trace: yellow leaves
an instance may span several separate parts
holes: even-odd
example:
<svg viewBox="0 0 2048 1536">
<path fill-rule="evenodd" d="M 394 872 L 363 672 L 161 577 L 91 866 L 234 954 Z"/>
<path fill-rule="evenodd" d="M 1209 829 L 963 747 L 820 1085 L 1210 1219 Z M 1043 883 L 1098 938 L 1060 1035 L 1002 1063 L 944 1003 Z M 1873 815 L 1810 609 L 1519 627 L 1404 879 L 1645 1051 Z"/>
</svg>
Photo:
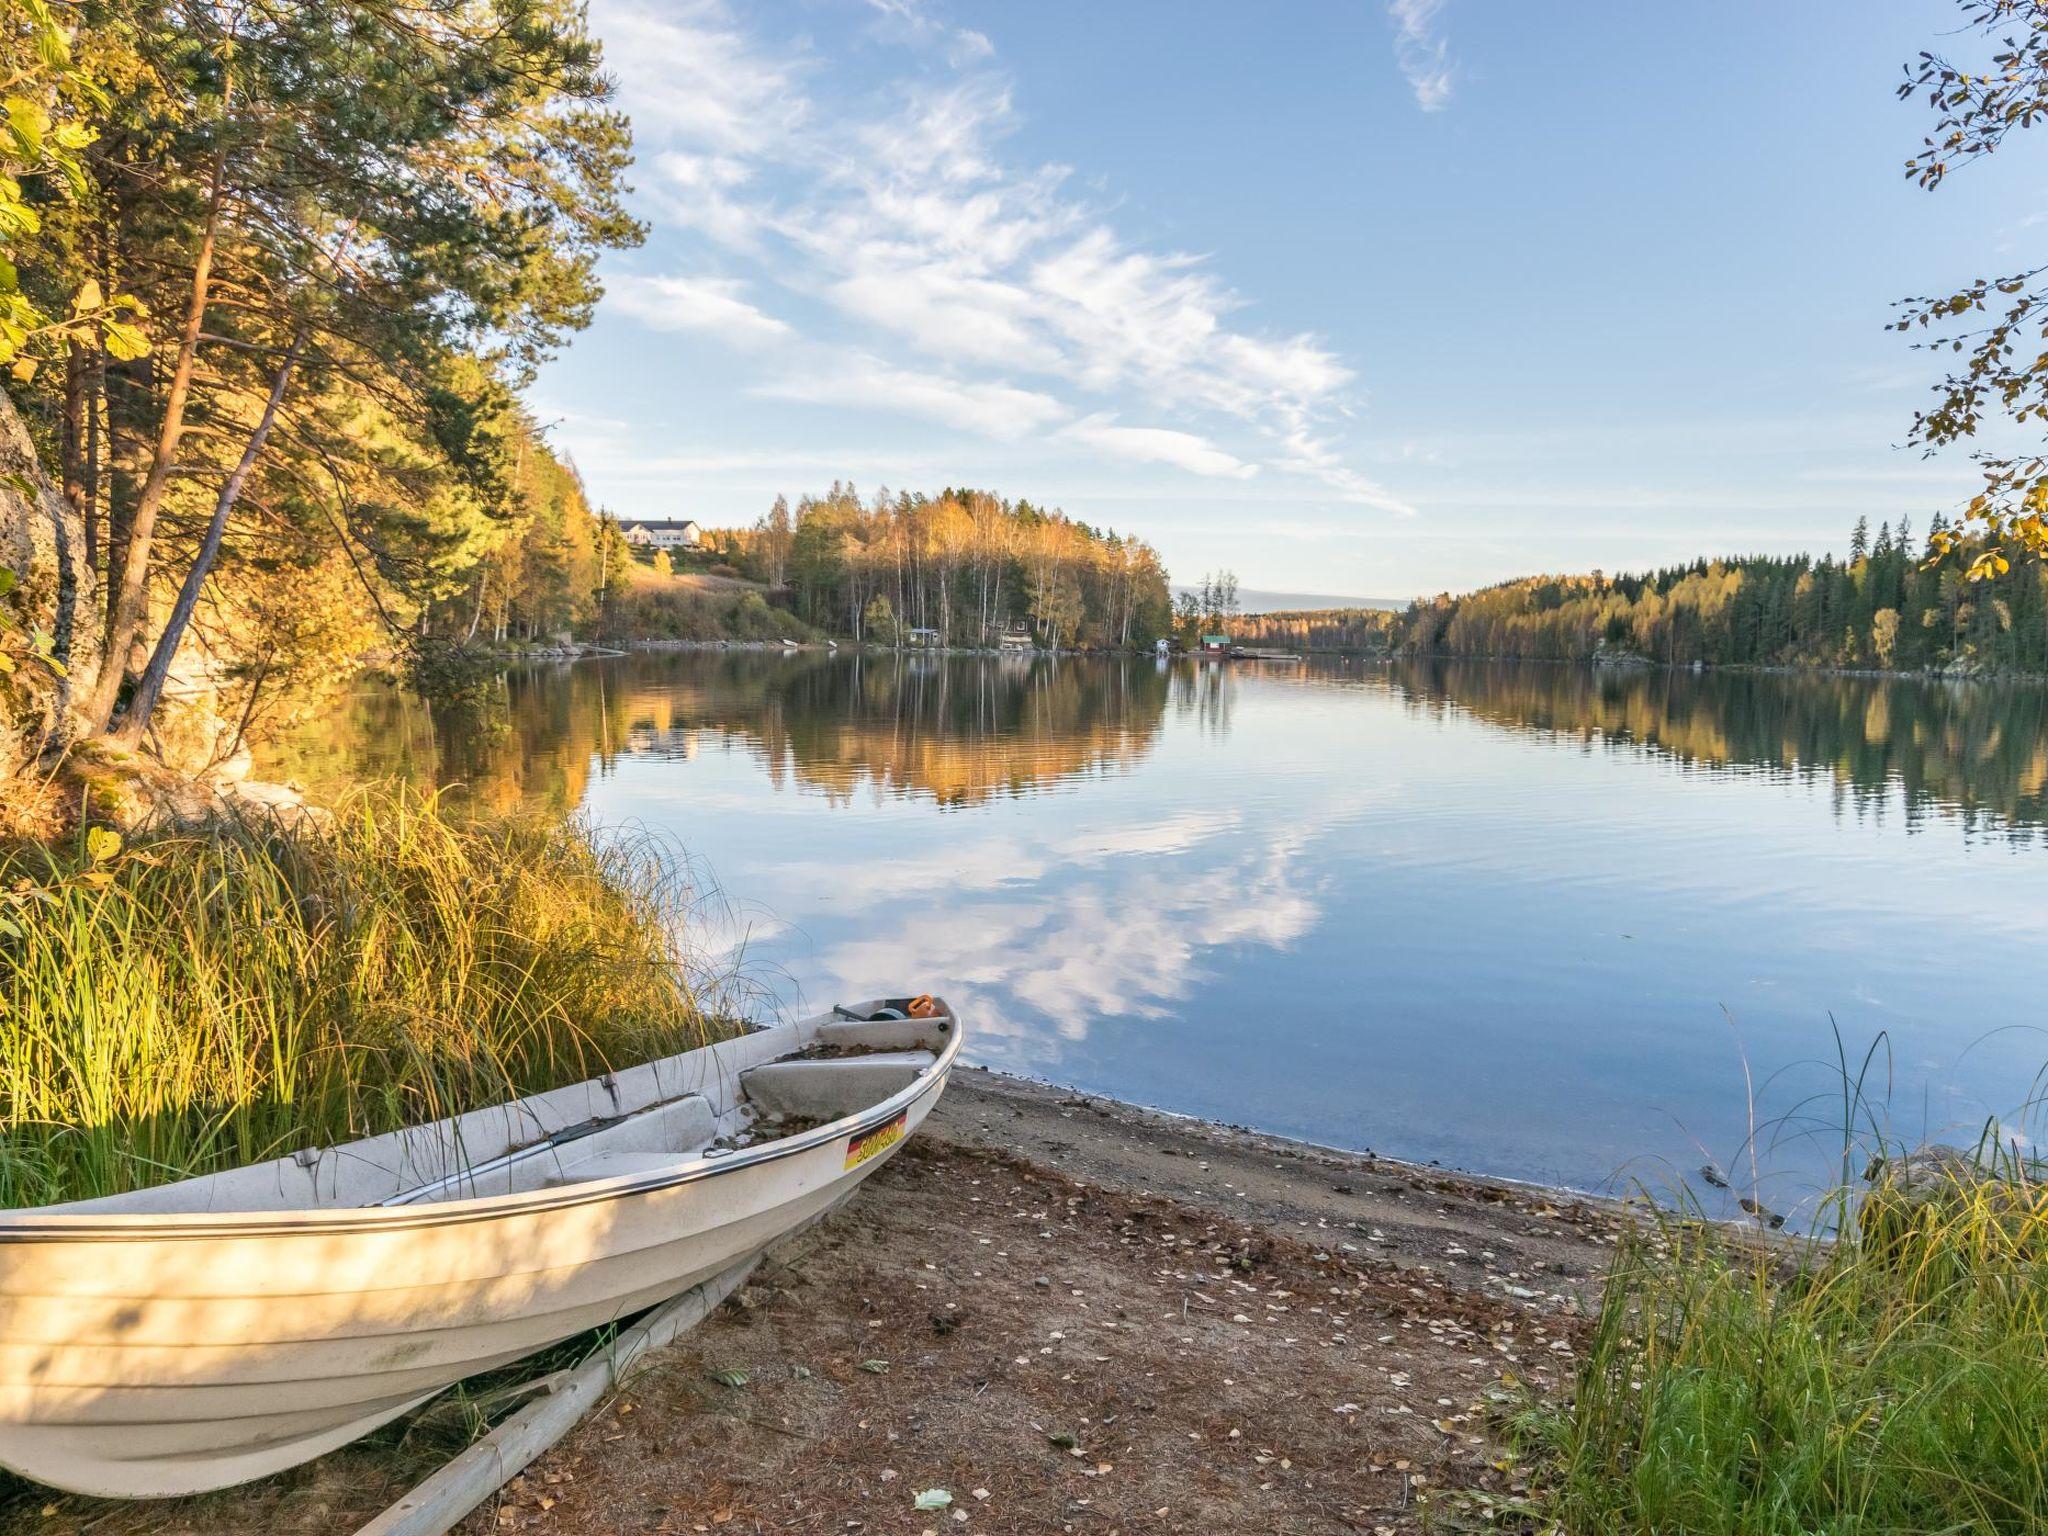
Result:
<svg viewBox="0 0 2048 1536">
<path fill-rule="evenodd" d="M 42 226 L 40 216 L 26 204 L 20 182 L 11 175 L 0 174 L 0 236 L 10 239 L 38 232 Z"/>
<path fill-rule="evenodd" d="M 139 326 L 123 321 L 103 321 L 101 327 L 101 338 L 109 355 L 117 360 L 130 360 L 144 356 L 151 350 L 148 335 Z"/>
<path fill-rule="evenodd" d="M 124 841 L 119 833 L 107 827 L 93 826 L 86 834 L 86 849 L 88 856 L 95 865 L 105 864 L 117 856 L 121 851 Z"/>
<path fill-rule="evenodd" d="M 97 138 L 96 130 L 75 116 L 81 105 L 104 106 L 104 94 L 72 64 L 69 33 L 47 0 L 12 0 L 9 13 L 17 31 L 26 31 L 42 67 L 15 71 L 10 83 L 21 87 L 0 99 L 0 247 L 32 235 L 42 229 L 42 220 L 23 192 L 22 177 L 57 175 L 75 196 L 85 192 L 90 182 L 78 152 Z M 34 377 L 37 361 L 19 356 L 30 337 L 50 325 L 22 293 L 13 264 L 0 262 L 0 363 L 11 363 L 14 380 L 25 382 Z M 74 319 L 103 307 L 95 283 L 73 308 Z M 123 347 L 133 347 L 143 342 L 139 332 L 124 319 Z M 115 301 L 125 316 L 139 316 L 139 305 Z"/>
<path fill-rule="evenodd" d="M 70 38 L 45 0 L 22 0 L 19 9 L 28 25 L 39 57 L 46 66 L 54 71 L 69 64 L 71 57 Z"/>
<path fill-rule="evenodd" d="M 108 300 L 96 279 L 88 278 L 73 295 L 69 307 L 70 319 L 76 324 L 90 323 L 97 327 L 100 342 L 115 360 L 129 360 L 145 355 L 150 349 L 149 338 L 136 322 L 148 317 L 146 307 L 132 295 L 119 294 Z"/>
<path fill-rule="evenodd" d="M 11 95 L 0 101 L 0 114 L 4 114 L 4 131 L 12 143 L 15 158 L 26 165 L 37 165 L 44 157 L 46 141 L 51 131 L 52 121 L 48 110 L 39 100 L 19 95 Z"/>
<path fill-rule="evenodd" d="M 1972 561 L 1965 574 L 1970 581 L 1977 582 L 2002 576 L 2010 570 L 2010 560 L 2001 550 L 1994 548 L 1979 553 Z"/>
</svg>

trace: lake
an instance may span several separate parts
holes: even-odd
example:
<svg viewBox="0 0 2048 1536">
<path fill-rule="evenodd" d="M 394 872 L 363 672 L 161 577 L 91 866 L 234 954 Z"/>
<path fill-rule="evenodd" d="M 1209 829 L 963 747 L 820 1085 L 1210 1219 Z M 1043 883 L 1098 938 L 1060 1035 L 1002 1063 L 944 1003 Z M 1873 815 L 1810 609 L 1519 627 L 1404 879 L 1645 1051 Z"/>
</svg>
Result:
<svg viewBox="0 0 2048 1536">
<path fill-rule="evenodd" d="M 1839 677 L 1596 671 L 1532 664 L 1331 660 L 1268 666 L 1110 659 L 686 652 L 520 669 L 506 678 L 500 718 L 440 730 L 417 700 L 370 685 L 264 765 L 327 790 L 352 779 L 406 775 L 495 808 L 548 807 L 674 838 L 716 890 L 695 941 L 742 964 L 788 1008 L 911 988 L 942 992 L 966 1014 L 973 1061 L 1171 1109 L 1358 1149 L 1590 1189 L 1644 1183 L 1663 1196 L 1710 1160 L 1787 1212 L 1840 1166 L 1843 1081 L 1836 1032 L 1853 1071 L 1876 1046 L 1867 1089 L 1891 1134 L 1909 1139 L 2032 1136 L 2048 957 L 2048 690 Z"/>
</svg>

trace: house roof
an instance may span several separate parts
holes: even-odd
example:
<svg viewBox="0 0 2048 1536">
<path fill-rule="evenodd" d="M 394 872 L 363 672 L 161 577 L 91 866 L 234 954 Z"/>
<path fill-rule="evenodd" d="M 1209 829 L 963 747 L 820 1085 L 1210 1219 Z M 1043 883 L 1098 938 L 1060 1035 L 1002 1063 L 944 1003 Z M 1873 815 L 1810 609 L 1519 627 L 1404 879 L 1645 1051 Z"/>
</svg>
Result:
<svg viewBox="0 0 2048 1536">
<path fill-rule="evenodd" d="M 628 522 L 622 525 L 626 528 L 637 528 L 652 531 L 680 531 L 687 528 L 700 526 L 696 519 L 662 520 L 641 519 Z"/>
</svg>

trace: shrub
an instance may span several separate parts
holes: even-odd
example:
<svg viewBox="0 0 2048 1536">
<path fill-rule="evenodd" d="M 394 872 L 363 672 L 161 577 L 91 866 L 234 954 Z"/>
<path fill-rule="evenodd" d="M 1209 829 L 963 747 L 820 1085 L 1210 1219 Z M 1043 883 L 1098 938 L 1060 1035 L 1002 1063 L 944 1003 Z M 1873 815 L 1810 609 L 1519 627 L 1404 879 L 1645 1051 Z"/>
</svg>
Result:
<svg viewBox="0 0 2048 1536">
<path fill-rule="evenodd" d="M 1627 1242 L 1618 1255 L 1569 1408 L 1531 1411 L 1520 1422 L 1553 1480 L 1549 1512 L 1566 1531 L 1808 1536 L 1812 1533 L 2040 1532 L 2048 1507 L 2048 1198 L 2024 1167 L 1988 1179 L 1975 1169 L 1934 1194 L 1905 1200 L 1886 1178 L 1862 1204 L 1869 1220 L 1840 1223 L 1852 1236 L 1788 1251 L 1745 1243 L 1702 1223 L 1672 1220 Z"/>
<path fill-rule="evenodd" d="M 718 1027 L 680 948 L 690 892 L 678 866 L 656 846 L 597 841 L 575 822 L 456 820 L 435 801 L 399 791 L 357 794 L 326 825 L 231 820 L 205 831 L 148 835 L 127 848 L 101 828 L 59 846 L 24 844 L 0 852 L 0 1202 L 29 1205 L 117 1192 L 435 1119 L 703 1043 Z"/>
</svg>

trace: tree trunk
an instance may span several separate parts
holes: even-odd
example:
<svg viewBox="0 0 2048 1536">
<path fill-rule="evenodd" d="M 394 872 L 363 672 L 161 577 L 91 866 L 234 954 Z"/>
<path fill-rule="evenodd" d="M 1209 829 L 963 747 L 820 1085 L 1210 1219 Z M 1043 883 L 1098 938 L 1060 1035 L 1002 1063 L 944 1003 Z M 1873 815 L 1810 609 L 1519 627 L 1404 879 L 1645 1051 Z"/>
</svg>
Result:
<svg viewBox="0 0 2048 1536">
<path fill-rule="evenodd" d="M 93 570 L 99 569 L 101 542 L 100 513 L 101 489 L 101 467 L 105 441 L 105 411 L 106 353 L 97 344 L 93 350 L 87 382 L 84 464 L 82 485 L 84 500 L 83 535 L 85 563 Z"/>
<path fill-rule="evenodd" d="M 62 493 L 68 506 L 79 518 L 81 529 L 85 527 L 85 466 L 88 411 L 88 355 L 83 345 L 75 340 L 68 344 L 65 359 L 65 377 L 59 436 Z"/>
<path fill-rule="evenodd" d="M 224 143 L 215 156 L 206 217 L 194 266 L 188 309 L 147 480 L 138 496 L 120 554 L 118 582 L 111 574 L 113 557 L 110 549 L 110 608 L 105 643 L 106 664 L 89 701 L 87 712 L 94 729 L 104 730 L 114 712 L 129 650 L 139 629 L 147 603 L 150 553 L 156 522 L 171 479 L 181 441 L 199 342 L 210 298 L 211 271 L 225 193 L 226 147 Z"/>
<path fill-rule="evenodd" d="M 226 525 L 252 470 L 264 450 L 306 339 L 305 330 L 301 327 L 279 367 L 259 420 L 236 466 L 222 486 L 199 551 L 187 573 L 175 603 L 117 731 L 111 734 L 118 743 L 132 748 L 138 743 L 162 692 L 172 662 L 221 546 Z"/>
<path fill-rule="evenodd" d="M 0 681 L 0 779 L 14 773 L 41 754 L 68 741 L 80 731 L 79 700 L 92 687 L 99 670 L 98 628 L 93 611 L 93 571 L 86 557 L 82 522 L 75 509 L 48 480 L 34 445 L 10 398 L 0 391 L 0 567 L 14 573 L 16 586 L 0 600 L 0 627 L 51 636 L 51 656 L 63 670 L 59 673 L 32 663 Z"/>
</svg>

